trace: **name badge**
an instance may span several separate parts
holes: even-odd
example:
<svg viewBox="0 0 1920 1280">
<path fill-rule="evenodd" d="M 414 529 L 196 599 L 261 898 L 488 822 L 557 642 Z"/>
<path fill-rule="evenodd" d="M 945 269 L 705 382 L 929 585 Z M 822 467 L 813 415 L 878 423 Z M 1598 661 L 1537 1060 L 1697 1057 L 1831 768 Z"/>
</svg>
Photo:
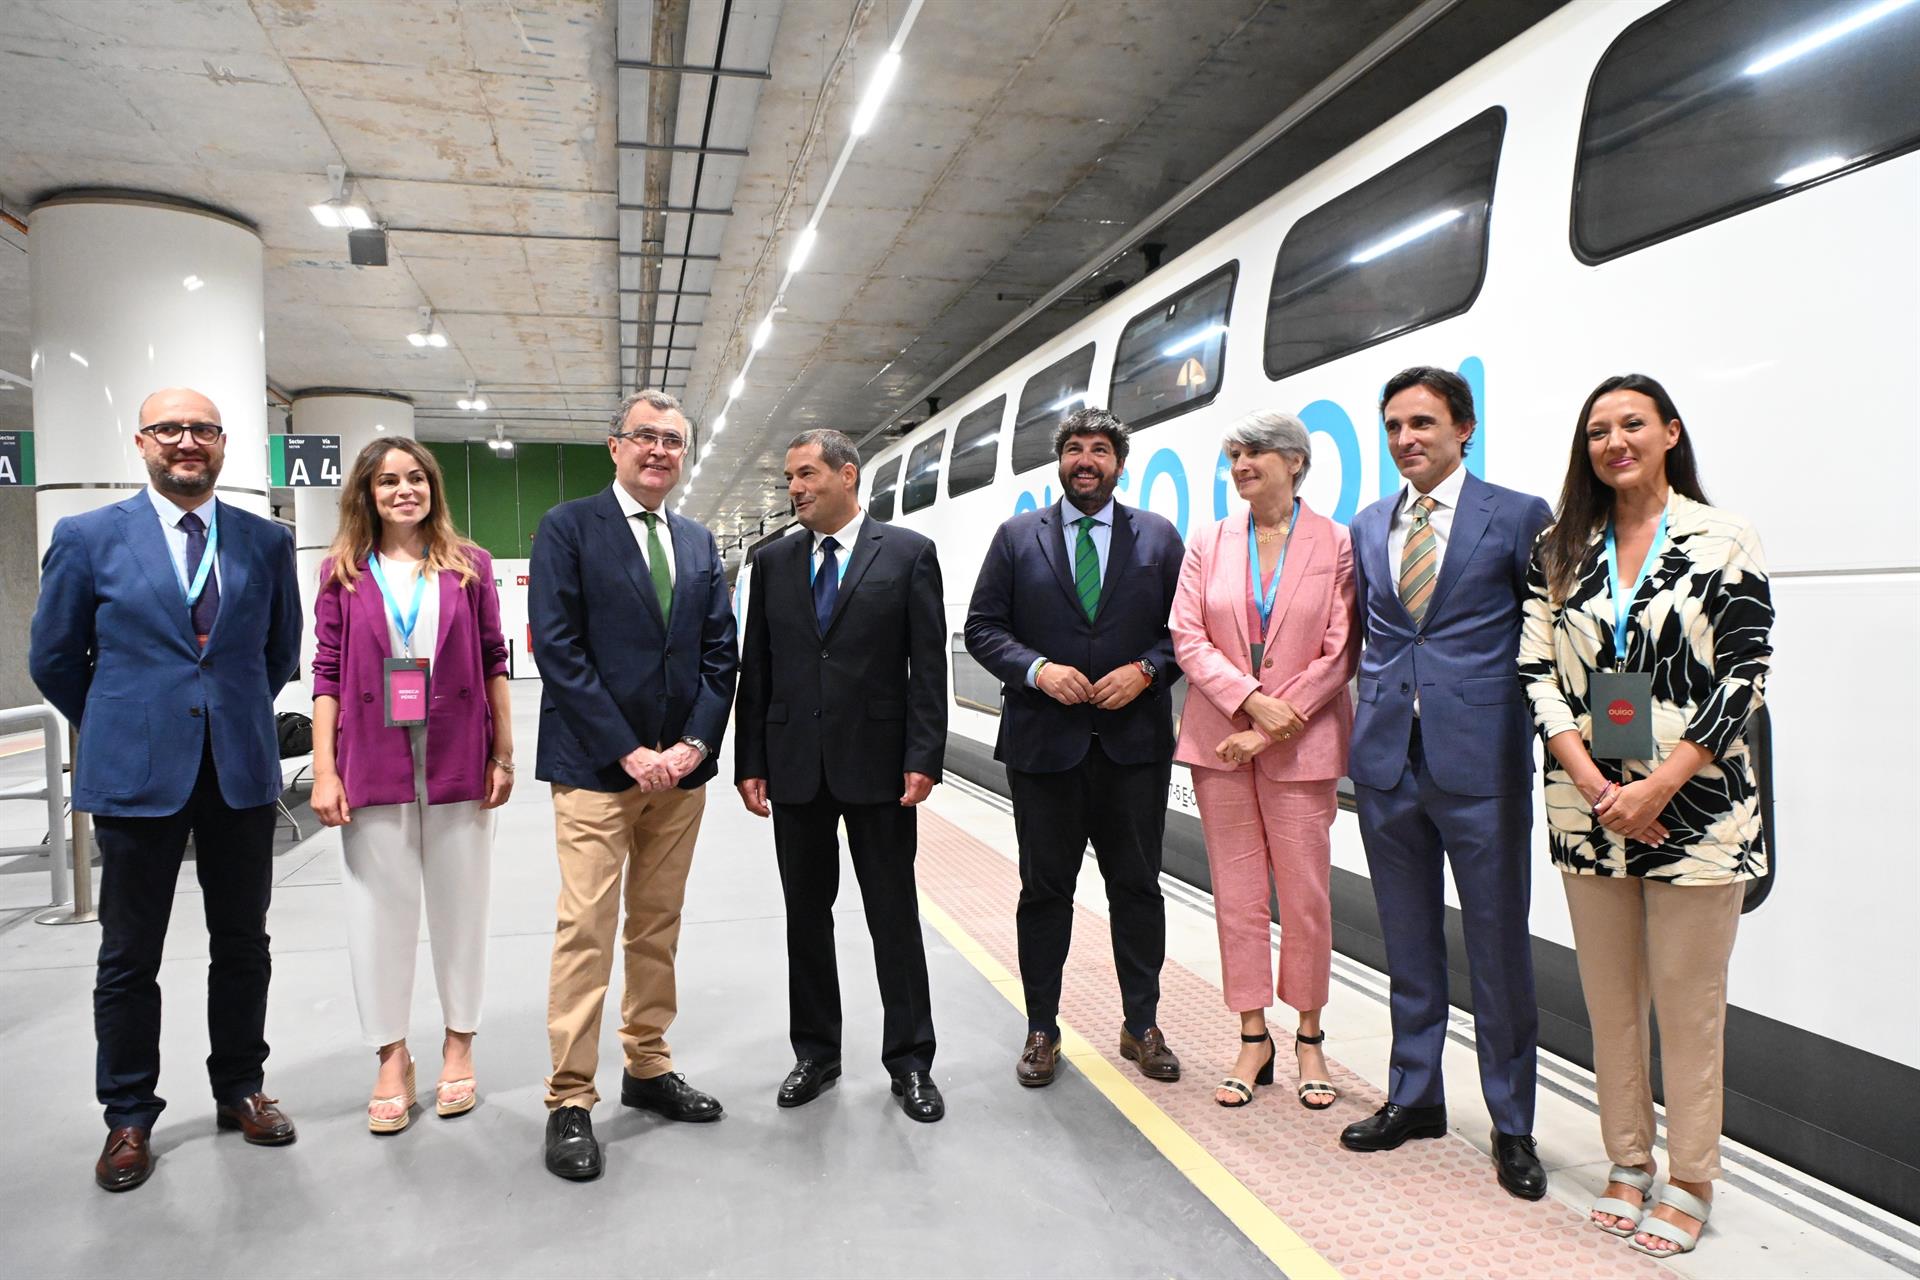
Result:
<svg viewBox="0 0 1920 1280">
<path fill-rule="evenodd" d="M 427 724 L 429 699 L 428 659 L 390 659 L 384 661 L 383 675 L 385 727 L 417 727 Z"/>
<path fill-rule="evenodd" d="M 1651 760 L 1654 755 L 1652 713 L 1651 672 L 1593 672 L 1589 678 L 1589 701 L 1592 711 L 1592 735 L 1591 752 L 1594 757 L 1618 760 Z"/>
</svg>

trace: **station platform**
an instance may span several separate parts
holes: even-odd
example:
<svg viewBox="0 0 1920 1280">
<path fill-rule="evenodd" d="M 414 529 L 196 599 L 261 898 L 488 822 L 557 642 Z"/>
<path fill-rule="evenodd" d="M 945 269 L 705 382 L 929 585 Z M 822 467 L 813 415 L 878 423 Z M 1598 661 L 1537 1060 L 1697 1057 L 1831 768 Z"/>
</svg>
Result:
<svg viewBox="0 0 1920 1280">
<path fill-rule="evenodd" d="M 595 1184 L 564 1184 L 541 1167 L 547 973 L 557 881 L 550 800 L 531 774 L 539 686 L 523 680 L 512 689 L 525 781 L 500 814 L 496 839 L 487 1017 L 475 1044 L 482 1105 L 454 1121 L 420 1110 L 407 1132 L 375 1139 L 364 1126 L 375 1061 L 359 1040 L 344 945 L 338 839 L 295 808 L 304 839 L 284 825 L 276 862 L 267 1093 L 281 1099 L 301 1132 L 290 1149 L 256 1149 L 215 1130 L 202 1067 L 205 939 L 191 867 L 184 869 L 162 978 L 167 1004 L 155 1177 L 135 1193 L 109 1197 L 89 1177 L 104 1132 L 92 1094 L 91 989 L 97 926 L 36 927 L 46 860 L 29 852 L 0 858 L 0 1134 L 0 1252 L 13 1276 L 493 1275 L 1442 1277 L 1622 1276 L 1757 1277 L 1920 1275 L 1920 1230 L 1730 1142 L 1728 1177 L 1699 1252 L 1657 1263 L 1585 1224 L 1584 1210 L 1605 1179 L 1588 1074 L 1544 1055 L 1537 1136 L 1552 1177 L 1548 1199 L 1527 1205 L 1494 1184 L 1467 1017 L 1457 1015 L 1448 1050 L 1451 1136 L 1365 1157 L 1341 1150 L 1338 1131 L 1381 1103 L 1389 1043 L 1384 977 L 1338 955 L 1326 1023 L 1338 1104 L 1318 1114 L 1297 1105 L 1284 1050 L 1277 1085 L 1237 1112 L 1211 1102 L 1238 1025 L 1220 1001 L 1217 946 L 1206 896 L 1170 881 L 1161 1024 L 1186 1069 L 1177 1085 L 1148 1082 L 1117 1056 L 1119 1013 L 1097 869 L 1086 867 L 1062 1013 L 1067 1065 L 1051 1089 L 1020 1089 L 1012 1069 L 1024 1032 L 1012 922 L 1018 887 L 1010 813 L 997 795 L 954 780 L 923 808 L 918 864 L 947 1120 L 919 1126 L 896 1109 L 878 1059 L 879 1005 L 855 877 L 845 874 L 837 920 L 846 1027 L 844 1080 L 808 1107 L 781 1112 L 773 1097 L 787 1066 L 784 931 L 770 825 L 747 814 L 724 779 L 710 786 L 680 944 L 676 1067 L 728 1108 L 719 1125 L 682 1126 L 617 1105 L 620 1056 L 611 1017 L 604 1026 L 597 1128 L 608 1170 Z M 423 1084 L 438 1074 L 438 1013 L 423 941 L 412 1040 Z M 43 813 L 13 804 L 0 811 L 0 847 L 32 843 Z M 38 762 L 0 742 L 0 782 Z"/>
</svg>

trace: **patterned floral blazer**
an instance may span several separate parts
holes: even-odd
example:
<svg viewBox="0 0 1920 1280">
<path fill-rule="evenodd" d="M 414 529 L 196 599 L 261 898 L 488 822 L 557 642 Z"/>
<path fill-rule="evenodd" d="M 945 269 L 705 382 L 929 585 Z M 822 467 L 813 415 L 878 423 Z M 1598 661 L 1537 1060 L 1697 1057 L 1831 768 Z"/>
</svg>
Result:
<svg viewBox="0 0 1920 1280">
<path fill-rule="evenodd" d="M 1552 858 L 1563 871 L 1576 874 L 1657 878 L 1680 884 L 1721 884 L 1766 875 L 1757 780 L 1743 729 L 1760 704 L 1771 655 L 1769 635 L 1774 615 L 1758 535 L 1743 518 L 1674 493 L 1667 508 L 1668 542 L 1631 604 L 1625 670 L 1652 672 L 1655 759 L 1640 761 L 1595 761 L 1603 776 L 1622 783 L 1648 776 L 1683 739 L 1711 752 L 1712 762 L 1683 784 L 1661 816 L 1670 837 L 1657 849 L 1602 828 L 1568 775 L 1549 755 L 1545 794 Z M 1590 744 L 1589 672 L 1617 669 L 1613 649 L 1614 603 L 1601 530 L 1591 536 L 1567 600 L 1551 602 L 1538 540 L 1529 570 L 1530 597 L 1525 607 L 1518 668 L 1543 740 L 1574 729 Z"/>
</svg>

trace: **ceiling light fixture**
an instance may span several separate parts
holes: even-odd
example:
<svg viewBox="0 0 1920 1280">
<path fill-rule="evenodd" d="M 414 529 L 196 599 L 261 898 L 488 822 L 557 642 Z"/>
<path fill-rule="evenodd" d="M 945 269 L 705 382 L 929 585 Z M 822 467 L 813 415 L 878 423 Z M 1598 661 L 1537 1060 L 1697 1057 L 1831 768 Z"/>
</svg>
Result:
<svg viewBox="0 0 1920 1280">
<path fill-rule="evenodd" d="M 799 232 L 787 269 L 791 272 L 797 272 L 802 269 L 814 246 L 817 239 L 817 230 L 815 225 L 810 223 Z"/>
<path fill-rule="evenodd" d="M 726 428 L 728 419 L 725 413 L 721 413 L 712 423 L 710 429 L 710 436 L 716 436 L 722 433 Z"/>
<path fill-rule="evenodd" d="M 773 318 L 770 313 L 761 322 L 754 332 L 750 345 L 755 352 L 763 348 L 770 339 L 773 328 Z"/>
<path fill-rule="evenodd" d="M 889 49 L 882 59 L 857 110 L 850 128 L 852 136 L 859 137 L 867 133 L 877 118 L 878 112 L 892 83 L 898 72 L 901 61 L 899 53 L 894 49 Z"/>
<path fill-rule="evenodd" d="M 477 394 L 475 381 L 469 380 L 467 384 L 468 396 L 457 401 L 457 407 L 464 411 L 475 412 L 485 412 L 489 406 L 487 401 Z"/>
<path fill-rule="evenodd" d="M 504 423 L 496 427 L 495 436 L 486 439 L 486 444 L 496 455 L 504 458 L 514 456 L 514 442 L 506 437 Z"/>
<path fill-rule="evenodd" d="M 448 339 L 444 333 L 436 329 L 430 305 L 418 308 L 419 328 L 407 335 L 408 342 L 415 347 L 425 347 L 444 348 L 449 345 Z"/>
<path fill-rule="evenodd" d="M 355 230 L 371 229 L 374 224 L 369 212 L 361 205 L 348 203 L 346 194 L 347 170 L 343 165 L 329 165 L 326 171 L 332 193 L 327 201 L 310 206 L 310 213 L 321 226 L 329 228 L 345 228 Z"/>
<path fill-rule="evenodd" d="M 744 374 L 735 377 L 728 389 L 728 401 L 738 400 L 745 391 Z"/>
<path fill-rule="evenodd" d="M 187 276 L 183 280 L 183 287 L 190 292 L 197 291 L 205 286 L 205 281 L 196 274 Z"/>
</svg>

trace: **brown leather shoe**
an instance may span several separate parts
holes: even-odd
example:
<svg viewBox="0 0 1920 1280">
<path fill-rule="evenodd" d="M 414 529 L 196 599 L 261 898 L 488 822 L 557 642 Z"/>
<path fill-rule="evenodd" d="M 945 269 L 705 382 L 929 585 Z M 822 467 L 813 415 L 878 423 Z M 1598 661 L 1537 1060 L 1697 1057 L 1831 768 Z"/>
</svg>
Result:
<svg viewBox="0 0 1920 1280">
<path fill-rule="evenodd" d="M 1059 1047 L 1058 1040 L 1043 1031 L 1035 1031 L 1030 1033 L 1016 1064 L 1016 1077 L 1021 1085 L 1032 1088 L 1048 1086 L 1055 1080 Z"/>
<path fill-rule="evenodd" d="M 235 1103 L 219 1105 L 215 1111 L 218 1128 L 229 1130 L 239 1130 L 247 1143 L 272 1146 L 291 1144 L 296 1138 L 294 1123 L 278 1108 L 278 1101 L 258 1091 Z"/>
<path fill-rule="evenodd" d="M 151 1150 L 149 1129 L 136 1126 L 122 1126 L 111 1130 L 95 1167 L 94 1175 L 97 1185 L 110 1193 L 130 1190 L 143 1184 L 151 1175 L 154 1159 Z"/>
<path fill-rule="evenodd" d="M 1168 1046 L 1162 1033 L 1157 1027 L 1149 1028 L 1142 1037 L 1136 1039 L 1123 1025 L 1120 1040 L 1120 1053 L 1123 1058 L 1136 1062 L 1142 1074 L 1152 1080 L 1167 1082 L 1176 1081 L 1180 1078 L 1181 1070 L 1178 1058 Z"/>
</svg>

